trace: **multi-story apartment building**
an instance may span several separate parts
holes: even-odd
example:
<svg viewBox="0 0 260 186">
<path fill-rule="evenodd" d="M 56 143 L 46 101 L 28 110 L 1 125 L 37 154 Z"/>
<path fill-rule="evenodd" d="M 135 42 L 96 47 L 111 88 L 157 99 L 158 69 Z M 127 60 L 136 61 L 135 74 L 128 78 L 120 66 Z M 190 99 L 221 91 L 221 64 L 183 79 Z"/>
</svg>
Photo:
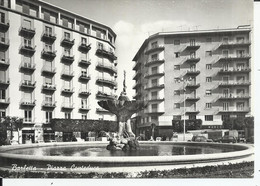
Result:
<svg viewBox="0 0 260 186">
<path fill-rule="evenodd" d="M 250 38 L 251 32 L 250 28 L 245 26 L 241 26 L 234 29 L 225 29 L 160 33 L 153 35 L 146 39 L 133 59 L 135 63 L 133 68 L 136 72 L 133 78 L 136 82 L 133 88 L 137 91 L 134 98 L 148 101 L 148 106 L 143 112 L 139 112 L 136 118 L 138 126 L 142 134 L 149 129 L 152 123 L 156 124 L 158 129 L 165 132 L 170 128 L 174 119 L 201 119 L 205 128 L 219 128 L 222 124 L 222 119 L 233 117 L 242 117 L 250 115 L 251 75 L 251 52 L 250 48 L 251 44 Z"/>
<path fill-rule="evenodd" d="M 45 133 L 49 134 L 48 128 L 46 124 L 53 118 L 90 119 L 97 119 L 114 120 L 115 117 L 98 106 L 97 100 L 114 98 L 117 85 L 116 79 L 117 75 L 117 65 L 115 53 L 115 43 L 116 35 L 110 27 L 50 4 L 40 0 L 33 1 L 27 0 L 0 0 L 0 7 L 0 106 L 0 112 L 1 116 L 16 116 L 24 118 L 22 133 L 22 139 L 25 140 L 29 135 L 33 139 L 37 137 L 35 126 L 42 125 Z"/>
</svg>

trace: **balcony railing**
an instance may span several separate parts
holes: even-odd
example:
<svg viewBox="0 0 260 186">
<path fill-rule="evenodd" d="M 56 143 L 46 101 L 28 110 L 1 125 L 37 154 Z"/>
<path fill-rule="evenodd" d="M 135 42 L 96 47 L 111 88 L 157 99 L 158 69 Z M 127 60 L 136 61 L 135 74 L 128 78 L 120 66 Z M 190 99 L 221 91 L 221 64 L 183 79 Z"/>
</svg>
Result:
<svg viewBox="0 0 260 186">
<path fill-rule="evenodd" d="M 46 59 L 50 59 L 53 60 L 56 56 L 56 52 L 58 51 L 51 50 L 43 49 L 41 53 L 42 57 L 42 58 Z"/>
<path fill-rule="evenodd" d="M 186 95 L 185 99 L 187 100 L 185 101 L 196 101 L 200 100 L 200 97 L 192 95 Z"/>
<path fill-rule="evenodd" d="M 26 100 L 22 99 L 20 102 L 20 106 L 23 107 L 34 107 L 36 104 L 36 100 Z"/>
<path fill-rule="evenodd" d="M 97 98 L 106 99 L 116 99 L 117 97 L 115 94 L 109 93 L 98 91 L 96 95 Z"/>
<path fill-rule="evenodd" d="M 106 85 L 114 87 L 117 86 L 117 81 L 116 83 L 115 79 L 111 78 L 101 77 L 97 77 L 96 82 L 100 84 L 106 84 Z"/>
<path fill-rule="evenodd" d="M 81 42 L 78 48 L 78 50 L 84 53 L 87 53 L 91 48 L 91 44 L 81 43 L 83 42 Z"/>
<path fill-rule="evenodd" d="M 20 67 L 19 67 L 21 71 L 32 72 L 34 72 L 36 68 L 34 67 L 37 66 L 33 63 L 22 62 L 20 65 Z"/>
<path fill-rule="evenodd" d="M 227 48 L 237 46 L 247 46 L 251 45 L 251 42 L 249 41 L 234 41 L 230 42 L 222 42 L 219 47 L 222 48 Z"/>
<path fill-rule="evenodd" d="M 192 51 L 199 49 L 200 47 L 200 45 L 196 44 L 191 44 L 186 46 L 186 50 L 194 50 Z"/>
<path fill-rule="evenodd" d="M 20 36 L 24 36 L 32 38 L 35 34 L 35 28 L 31 28 L 30 26 L 30 28 L 22 26 L 21 25 L 19 32 Z"/>
<path fill-rule="evenodd" d="M 7 19 L 0 19 L 0 31 L 5 32 L 9 29 L 9 20 Z"/>
<path fill-rule="evenodd" d="M 199 75 L 200 73 L 200 71 L 195 69 L 191 69 L 186 71 L 186 75 L 195 76 Z"/>
<path fill-rule="evenodd" d="M 0 37 L 0 45 L 1 49 L 6 51 L 9 47 L 9 39 L 5 37 Z"/>
<path fill-rule="evenodd" d="M 49 108 L 55 108 L 56 106 L 56 102 L 44 101 L 42 103 L 42 107 Z"/>
<path fill-rule="evenodd" d="M 160 51 L 164 50 L 164 46 L 156 44 L 157 45 L 152 45 L 150 48 L 145 51 L 146 56 L 147 55 L 151 53 L 156 51 Z"/>
<path fill-rule="evenodd" d="M 74 92 L 74 88 L 62 87 L 61 92 L 64 94 L 73 94 Z"/>
<path fill-rule="evenodd" d="M 219 96 L 219 100 L 227 100 L 242 99 L 250 99 L 251 97 L 251 96 L 247 94 L 236 95 L 230 94 L 226 94 L 228 95 L 221 95 Z"/>
<path fill-rule="evenodd" d="M 156 58 L 152 58 L 151 60 L 146 62 L 145 65 L 146 66 L 155 65 L 156 64 L 160 64 L 164 63 L 165 60 L 163 59 Z"/>
<path fill-rule="evenodd" d="M 53 43 L 56 39 L 56 34 L 54 34 L 50 32 L 43 32 L 42 37 L 41 35 L 42 41 L 50 43 Z"/>
<path fill-rule="evenodd" d="M 10 64 L 9 61 L 9 59 L 0 59 L 0 68 L 3 69 L 3 70 L 8 68 Z"/>
<path fill-rule="evenodd" d="M 3 98 L 5 99 L 0 99 L 0 105 L 3 105 L 8 106 L 10 103 L 10 98 Z"/>
<path fill-rule="evenodd" d="M 44 75 L 48 75 L 52 76 L 56 74 L 56 68 L 51 67 L 43 66 L 41 70 L 42 74 Z"/>
<path fill-rule="evenodd" d="M 248 54 L 242 54 L 240 55 L 223 55 L 219 56 L 219 60 L 223 60 L 227 61 L 234 60 L 240 60 L 249 59 L 252 57 Z"/>
<path fill-rule="evenodd" d="M 0 79 L 0 86 L 4 88 L 7 88 L 10 84 L 10 79 L 8 78 L 4 79 Z"/>
<path fill-rule="evenodd" d="M 22 80 L 20 84 L 20 87 L 23 88 L 34 89 L 36 85 L 36 81 L 32 82 L 34 81 L 24 80 Z"/>
<path fill-rule="evenodd" d="M 117 58 L 114 53 L 114 52 L 106 50 L 105 48 L 99 48 L 96 50 L 96 54 L 107 58 L 111 60 L 117 60 Z"/>
<path fill-rule="evenodd" d="M 64 46 L 72 47 L 74 45 L 75 39 L 74 39 L 63 37 L 61 41 L 61 45 Z"/>
<path fill-rule="evenodd" d="M 198 114 L 200 111 L 199 110 L 195 108 L 191 108 L 187 107 L 186 109 L 185 107 L 185 113 L 190 114 Z"/>
<path fill-rule="evenodd" d="M 89 59 L 83 59 L 83 58 L 79 60 L 79 65 L 82 66 L 87 67 L 91 64 L 91 60 Z"/>
<path fill-rule="evenodd" d="M 82 81 L 89 81 L 91 78 L 91 76 L 85 73 L 81 73 L 79 76 L 79 80 Z"/>
<path fill-rule="evenodd" d="M 56 85 L 52 84 L 45 84 L 42 86 L 42 90 L 47 91 L 56 91 Z"/>
<path fill-rule="evenodd" d="M 87 96 L 91 95 L 91 91 L 89 89 L 85 89 L 81 88 L 80 90 L 79 88 L 79 96 L 84 96 L 89 97 Z"/>
<path fill-rule="evenodd" d="M 251 70 L 248 66 L 248 68 L 233 68 L 225 69 L 223 68 L 219 70 L 219 73 L 222 74 L 239 73 L 244 72 L 242 73 L 251 72 Z"/>
<path fill-rule="evenodd" d="M 23 121 L 24 124 L 33 124 L 35 121 L 35 119 L 33 118 L 24 118 Z"/>
<path fill-rule="evenodd" d="M 223 81 L 219 83 L 219 86 L 247 86 L 251 85 L 251 82 L 247 81 Z"/>
<path fill-rule="evenodd" d="M 231 108 L 221 108 L 220 107 L 219 112 L 224 113 L 247 113 L 251 111 L 250 107 L 235 107 L 237 108 L 233 107 L 229 107 Z"/>
<path fill-rule="evenodd" d="M 191 82 L 186 84 L 186 88 L 195 88 L 195 89 L 201 86 L 200 85 L 199 83 Z"/>
<path fill-rule="evenodd" d="M 200 58 L 195 56 L 188 56 L 185 61 L 188 62 L 199 62 L 200 60 Z"/>
<path fill-rule="evenodd" d="M 79 107 L 79 111 L 89 111 L 91 107 L 90 105 L 82 105 Z"/>
<path fill-rule="evenodd" d="M 61 74 L 62 78 L 70 78 L 70 79 L 74 77 L 74 72 L 72 71 L 63 70 Z"/>
<path fill-rule="evenodd" d="M 66 109 L 70 110 L 74 109 L 74 104 L 70 103 L 63 102 L 61 106 L 61 108 L 66 110 Z"/>
<path fill-rule="evenodd" d="M 144 111 L 146 114 L 153 115 L 159 115 L 164 114 L 164 111 L 157 108 L 156 109 L 152 108 L 154 109 L 148 109 Z"/>
<path fill-rule="evenodd" d="M 96 67 L 99 69 L 102 69 L 110 73 L 117 73 L 117 69 L 114 65 L 110 63 L 111 64 L 101 62 L 100 60 L 99 62 L 98 62 Z"/>
<path fill-rule="evenodd" d="M 20 53 L 25 53 L 31 55 L 32 55 L 36 52 L 35 51 L 36 46 L 22 44 L 20 46 Z"/>
<path fill-rule="evenodd" d="M 63 53 L 61 60 L 64 62 L 72 63 L 74 60 L 74 55 Z"/>
<path fill-rule="evenodd" d="M 145 74 L 145 76 L 143 77 L 148 78 L 161 76 L 164 76 L 165 73 L 163 72 L 157 72 L 159 71 Z"/>
<path fill-rule="evenodd" d="M 111 112 L 102 108 L 96 108 L 96 112 L 100 112 L 109 113 L 113 114 Z"/>
<path fill-rule="evenodd" d="M 164 101 L 164 98 L 158 96 L 156 97 L 151 97 L 149 100 L 149 102 L 159 102 Z"/>
<path fill-rule="evenodd" d="M 163 89 L 164 88 L 164 84 L 153 84 L 144 88 L 147 90 L 154 89 Z"/>
<path fill-rule="evenodd" d="M 138 80 L 141 76 L 142 75 L 141 71 L 136 71 L 136 72 L 133 76 L 133 80 Z"/>
</svg>

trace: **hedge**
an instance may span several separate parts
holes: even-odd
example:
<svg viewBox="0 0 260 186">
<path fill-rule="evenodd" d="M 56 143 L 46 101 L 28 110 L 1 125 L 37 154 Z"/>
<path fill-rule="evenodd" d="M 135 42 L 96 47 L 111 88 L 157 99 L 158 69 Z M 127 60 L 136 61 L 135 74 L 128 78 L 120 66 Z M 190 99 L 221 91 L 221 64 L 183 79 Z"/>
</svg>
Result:
<svg viewBox="0 0 260 186">
<path fill-rule="evenodd" d="M 227 119 L 223 121 L 223 125 L 222 123 L 224 129 L 235 130 L 242 130 L 246 128 L 254 128 L 254 117 L 246 117 L 242 118 L 233 118 Z"/>
<path fill-rule="evenodd" d="M 202 125 L 202 120 L 200 119 L 195 119 L 193 120 L 185 120 L 185 131 L 190 130 L 197 130 L 201 129 Z M 184 126 L 183 128 L 184 120 L 172 120 L 172 124 L 174 132 L 183 132 Z"/>
</svg>

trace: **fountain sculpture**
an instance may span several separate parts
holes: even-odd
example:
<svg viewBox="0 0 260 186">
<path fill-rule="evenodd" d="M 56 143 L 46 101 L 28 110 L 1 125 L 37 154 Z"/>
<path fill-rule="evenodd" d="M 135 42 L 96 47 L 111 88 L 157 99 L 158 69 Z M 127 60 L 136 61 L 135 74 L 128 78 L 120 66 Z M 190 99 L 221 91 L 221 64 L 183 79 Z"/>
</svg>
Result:
<svg viewBox="0 0 260 186">
<path fill-rule="evenodd" d="M 144 109 L 146 105 L 143 101 L 138 101 L 134 100 L 130 101 L 126 93 L 126 86 L 125 82 L 126 76 L 126 72 L 124 71 L 123 91 L 121 93 L 118 99 L 119 100 L 103 100 L 98 102 L 99 105 L 103 108 L 107 110 L 116 115 L 118 124 L 118 138 L 111 138 L 110 141 L 109 145 L 107 147 L 108 150 L 115 150 L 119 149 L 126 150 L 130 149 L 131 150 L 136 150 L 139 145 L 137 140 L 135 139 L 135 135 L 132 130 L 130 120 L 131 116 L 135 113 L 139 111 Z"/>
</svg>

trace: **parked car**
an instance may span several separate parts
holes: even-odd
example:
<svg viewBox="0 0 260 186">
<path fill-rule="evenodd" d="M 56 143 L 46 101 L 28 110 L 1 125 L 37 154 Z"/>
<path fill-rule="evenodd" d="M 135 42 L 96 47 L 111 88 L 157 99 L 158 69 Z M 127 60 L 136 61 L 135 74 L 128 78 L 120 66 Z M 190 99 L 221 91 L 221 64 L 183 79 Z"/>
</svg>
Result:
<svg viewBox="0 0 260 186">
<path fill-rule="evenodd" d="M 207 138 L 204 136 L 193 136 L 191 141 L 196 142 L 207 142 Z"/>
<path fill-rule="evenodd" d="M 225 136 L 217 140 L 216 141 L 216 142 L 225 143 L 237 143 L 237 139 L 235 137 L 231 136 Z"/>
<path fill-rule="evenodd" d="M 19 144 L 17 140 L 11 140 L 10 143 L 11 145 L 15 145 Z"/>
<path fill-rule="evenodd" d="M 50 140 L 46 141 L 46 143 L 54 143 L 58 141 L 55 140 Z"/>
<path fill-rule="evenodd" d="M 42 140 L 38 140 L 37 143 L 46 143 Z"/>
</svg>

